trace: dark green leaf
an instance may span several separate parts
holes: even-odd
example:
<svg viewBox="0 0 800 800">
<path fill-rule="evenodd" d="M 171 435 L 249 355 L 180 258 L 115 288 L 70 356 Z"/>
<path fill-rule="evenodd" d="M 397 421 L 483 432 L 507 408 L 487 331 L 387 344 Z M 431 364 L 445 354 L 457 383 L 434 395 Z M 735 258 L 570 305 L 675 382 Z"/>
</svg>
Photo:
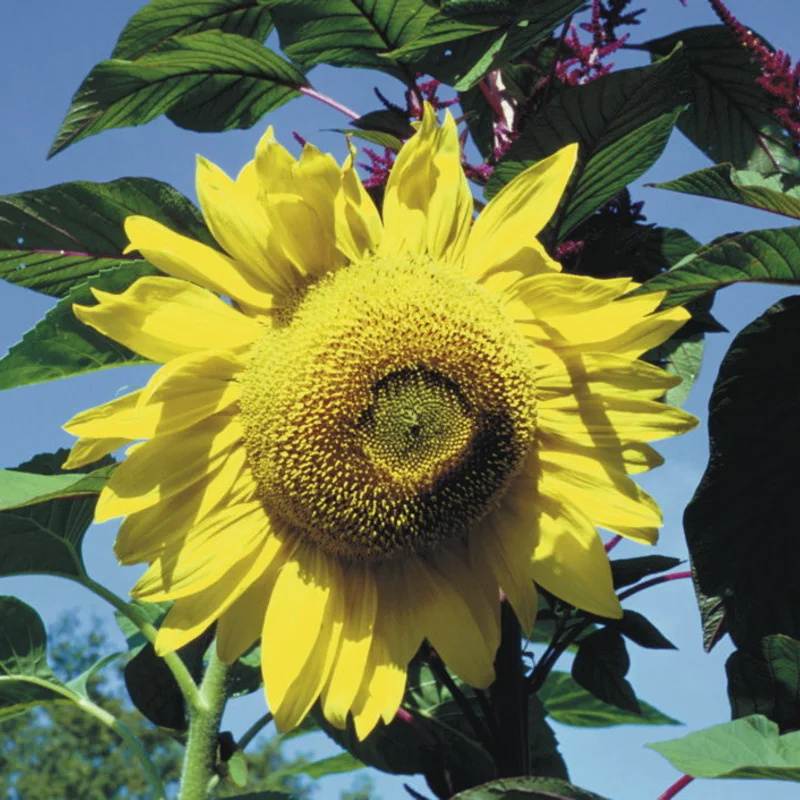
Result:
<svg viewBox="0 0 800 800">
<path fill-rule="evenodd" d="M 13 508 L 19 508 L 57 499 L 99 494 L 113 470 L 113 464 L 88 473 L 44 474 L 28 473 L 17 470 L 0 470 L 0 510 L 4 511 Z"/>
<path fill-rule="evenodd" d="M 680 724 L 678 721 L 662 713 L 647 703 L 640 701 L 641 714 L 625 710 L 600 700 L 581 686 L 566 672 L 552 671 L 538 693 L 550 717 L 559 723 L 579 727 L 607 727 L 624 724 L 647 725 L 671 725 Z"/>
<path fill-rule="evenodd" d="M 139 256 L 122 254 L 128 243 L 123 228 L 125 218 L 132 215 L 144 215 L 188 236 L 213 245 L 213 241 L 196 208 L 187 198 L 167 184 L 147 178 L 124 178 L 108 183 L 77 182 L 60 184 L 49 188 L 0 197 L 0 277 L 12 283 L 57 297 L 65 297 L 72 288 L 104 271 L 121 268 L 129 263 L 142 263 Z"/>
<path fill-rule="evenodd" d="M 391 74 L 407 83 L 413 82 L 414 70 L 385 55 L 422 35 L 431 18 L 438 12 L 435 7 L 420 0 L 382 0 L 378 2 L 363 0 L 326 0 L 323 4 L 317 0 L 271 0 L 270 9 L 279 34 L 281 49 L 288 57 L 307 67 L 322 63 L 343 66 L 377 69 Z"/>
<path fill-rule="evenodd" d="M 675 228 L 663 228 L 655 226 L 650 228 L 640 255 L 640 261 L 643 274 L 650 276 L 655 275 L 675 265 L 700 247 L 700 242 L 683 230 Z"/>
<path fill-rule="evenodd" d="M 800 227 L 761 230 L 731 236 L 715 244 L 705 246 L 671 270 L 652 279 L 639 288 L 636 293 L 659 291 L 668 291 L 662 304 L 664 308 L 683 304 L 735 283 L 744 282 L 771 283 L 795 285 L 800 283 Z"/>
<path fill-rule="evenodd" d="M 409 138 L 414 134 L 414 130 L 410 124 L 408 117 L 404 112 L 392 108 L 370 112 L 352 121 L 352 125 L 365 131 L 381 132 L 392 135 L 395 139 L 400 140 Z"/>
<path fill-rule="evenodd" d="M 695 583 L 708 640 L 717 637 L 722 619 L 716 607 L 724 608 L 724 623 L 738 647 L 758 647 L 763 636 L 780 633 L 800 639 L 800 552 L 796 545 L 796 454 L 800 449 L 800 417 L 797 413 L 797 399 L 800 394 L 800 373 L 790 366 L 800 362 L 800 295 L 780 301 L 737 336 L 723 362 L 710 398 L 708 423 L 711 448 L 710 461 L 683 519 L 694 572 Z"/>
<path fill-rule="evenodd" d="M 539 696 L 531 695 L 527 698 L 528 714 L 527 726 L 528 744 L 528 767 L 526 772 L 538 776 L 568 780 L 569 776 L 565 762 L 558 748 L 558 741 L 547 719 L 547 711 Z"/>
<path fill-rule="evenodd" d="M 272 29 L 271 19 L 264 0 L 202 0 L 202 2 L 188 3 L 184 0 L 153 0 L 131 17 L 121 33 L 111 58 L 133 60 L 160 47 L 166 40 L 174 36 L 185 36 L 207 30 L 219 30 L 248 37 L 262 43 Z"/>
<path fill-rule="evenodd" d="M 759 646 L 737 651 L 730 656 L 726 664 L 728 679 L 728 692 L 735 718 L 758 714 L 762 714 L 778 724 L 782 732 L 800 729 L 800 641 L 783 635 L 765 636 Z"/>
<path fill-rule="evenodd" d="M 299 88 L 307 85 L 304 75 L 295 67 L 255 41 L 235 34 L 212 30 L 165 41 L 161 48 L 134 61 L 114 59 L 97 64 L 78 90 L 49 154 L 54 155 L 75 142 L 108 129 L 144 124 L 167 112 L 175 123 L 183 127 L 200 131 L 218 131 L 251 127 L 265 114 L 299 95 Z"/>
<path fill-rule="evenodd" d="M 72 290 L 32 329 L 26 333 L 18 344 L 12 346 L 7 355 L 0 360 L 0 389 L 8 389 L 87 373 L 110 367 L 148 363 L 146 359 L 80 322 L 73 312 L 73 304 L 96 304 L 91 288 L 120 293 L 141 276 L 154 274 L 155 270 L 147 262 L 139 261 L 120 265 L 117 269 L 104 272 Z"/>
<path fill-rule="evenodd" d="M 654 187 L 699 196 L 723 200 L 780 214 L 795 219 L 800 219 L 800 188 L 793 181 L 788 183 L 784 176 L 776 175 L 767 178 L 754 171 L 736 171 L 731 164 L 721 164 L 681 176 L 674 180 L 653 185 Z"/>
<path fill-rule="evenodd" d="M 687 99 L 684 88 L 685 66 L 682 54 L 680 51 L 652 66 L 614 72 L 585 85 L 564 90 L 530 120 L 495 171 L 486 189 L 487 196 L 491 196 L 527 167 L 573 141 L 579 144 L 579 161 L 554 226 L 557 240 L 561 240 L 577 225 L 647 170 L 657 159 L 665 146 L 677 116 Z"/>
<path fill-rule="evenodd" d="M 454 796 L 451 800 L 606 800 L 599 795 L 582 789 L 562 780 L 543 777 L 522 777 L 502 779 L 471 788 Z"/>
<path fill-rule="evenodd" d="M 678 649 L 649 620 L 640 613 L 630 610 L 625 610 L 622 619 L 610 621 L 606 623 L 635 643 L 645 648 L 654 649 Z"/>
<path fill-rule="evenodd" d="M 258 690 L 262 686 L 263 682 L 261 667 L 261 651 L 260 644 L 256 644 L 232 665 L 228 675 L 227 690 L 229 697 L 236 697 L 246 695 Z"/>
<path fill-rule="evenodd" d="M 0 718 L 13 715 L 30 707 L 46 702 L 70 700 L 70 694 L 51 672 L 46 660 L 46 635 L 43 623 L 35 610 L 15 597 L 0 595 Z"/>
<path fill-rule="evenodd" d="M 625 678 L 630 664 L 624 640 L 621 634 L 610 628 L 604 628 L 593 633 L 581 641 L 572 666 L 572 676 L 582 686 L 598 699 L 633 713 L 641 713 L 641 709 L 631 686 Z"/>
<path fill-rule="evenodd" d="M 693 91 L 693 102 L 687 112 L 681 116 L 677 126 L 696 146 L 717 163 L 730 162 L 738 169 L 754 169 L 767 175 L 777 171 L 800 173 L 800 162 L 795 155 L 793 144 L 771 112 L 771 99 L 755 81 L 761 74 L 757 64 L 726 25 L 690 28 L 642 45 L 654 58 L 668 55 L 680 41 L 683 45 L 689 70 L 688 82 Z"/>
<path fill-rule="evenodd" d="M 48 574 L 80 579 L 86 576 L 81 551 L 84 534 L 93 520 L 96 496 L 72 497 L 68 496 L 21 508 L 0 512 L 0 575 Z M 50 476 L 62 474 L 61 465 L 68 454 L 65 449 L 52 454 L 41 454 L 19 467 L 20 471 Z"/>
<path fill-rule="evenodd" d="M 335 129 L 335 131 L 357 139 L 365 141 L 397 152 L 402 146 L 403 142 L 393 135 L 379 131 L 369 130 Z"/>
<path fill-rule="evenodd" d="M 702 778 L 756 778 L 777 780 L 800 781 L 800 731 L 779 735 L 778 725 L 761 715 L 754 715 L 692 733 L 679 739 L 647 745 L 669 760 L 674 767 L 685 774 Z"/>
<path fill-rule="evenodd" d="M 679 565 L 682 561 L 676 558 L 658 555 L 643 556 L 627 559 L 617 559 L 611 560 L 612 575 L 615 589 L 631 585 L 649 576 L 670 570 Z"/>
</svg>

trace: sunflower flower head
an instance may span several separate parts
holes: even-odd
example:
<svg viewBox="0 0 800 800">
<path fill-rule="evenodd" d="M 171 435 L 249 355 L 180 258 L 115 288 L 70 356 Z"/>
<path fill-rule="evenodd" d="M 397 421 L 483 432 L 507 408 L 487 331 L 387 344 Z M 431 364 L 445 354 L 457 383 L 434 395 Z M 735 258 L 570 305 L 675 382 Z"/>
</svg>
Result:
<svg viewBox="0 0 800 800">
<path fill-rule="evenodd" d="M 351 720 L 359 738 L 394 717 L 404 693 L 408 663 L 426 638 L 457 676 L 478 688 L 492 684 L 502 590 L 526 630 L 535 623 L 536 583 L 571 604 L 608 618 L 621 616 L 598 526 L 639 541 L 654 543 L 662 517 L 656 503 L 627 476 L 661 463 L 647 442 L 689 430 L 694 418 L 657 400 L 677 379 L 637 358 L 672 335 L 689 317 L 683 309 L 657 311 L 662 295 L 624 297 L 631 282 L 564 275 L 535 238 L 559 204 L 578 152 L 569 146 L 518 175 L 473 220 L 473 201 L 462 169 L 456 125 L 448 112 L 441 126 L 428 106 L 417 131 L 397 155 L 379 214 L 348 157 L 343 166 L 307 144 L 296 161 L 268 131 L 235 181 L 201 158 L 196 179 L 202 210 L 219 249 L 197 243 L 143 216 L 126 220 L 130 245 L 166 275 L 141 278 L 119 296 L 96 291 L 97 305 L 74 307 L 81 321 L 162 365 L 143 389 L 79 414 L 65 428 L 78 437 L 67 466 L 78 467 L 129 443 L 135 443 L 99 497 L 96 519 L 124 517 L 114 549 L 121 562 L 150 564 L 131 593 L 147 601 L 175 601 L 159 632 L 156 649 L 166 653 L 188 643 L 216 621 L 218 654 L 231 663 L 261 638 L 265 692 L 280 731 L 297 725 L 317 701 L 329 722 L 342 728 Z"/>
</svg>

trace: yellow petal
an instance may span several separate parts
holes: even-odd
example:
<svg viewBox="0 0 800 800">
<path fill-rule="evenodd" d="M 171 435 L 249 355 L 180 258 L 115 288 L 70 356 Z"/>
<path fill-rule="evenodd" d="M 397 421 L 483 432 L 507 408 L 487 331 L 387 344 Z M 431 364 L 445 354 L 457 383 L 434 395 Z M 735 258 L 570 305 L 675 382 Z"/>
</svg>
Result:
<svg viewBox="0 0 800 800">
<path fill-rule="evenodd" d="M 245 457 L 244 448 L 237 448 L 226 458 L 217 460 L 218 465 L 207 477 L 152 507 L 127 516 L 121 524 L 114 546 L 114 551 L 121 564 L 131 564 L 141 562 L 151 562 L 161 555 L 165 547 L 180 545 L 188 531 L 224 502 L 230 505 L 246 503 L 252 500 L 255 484 L 249 471 L 244 475 Z"/>
<path fill-rule="evenodd" d="M 173 277 L 188 280 L 222 295 L 227 296 L 263 312 L 269 311 L 274 303 L 273 295 L 266 283 L 258 280 L 259 276 L 251 271 L 244 275 L 232 259 L 207 246 L 188 237 L 175 233 L 156 221 L 142 216 L 132 216 L 125 219 L 124 227 L 130 243 L 125 252 L 139 251 L 147 261 Z"/>
<path fill-rule="evenodd" d="M 270 525 L 259 501 L 251 503 L 224 507 L 211 513 L 187 531 L 180 541 L 168 543 L 163 552 L 151 565 L 131 590 L 131 596 L 150 602 L 158 602 L 175 599 L 203 591 L 242 560 L 248 561 L 263 543 Z"/>
<path fill-rule="evenodd" d="M 347 587 L 344 626 L 340 637 L 339 648 L 328 682 L 322 693 L 321 701 L 324 715 L 336 728 L 345 729 L 346 719 L 362 681 L 373 636 L 378 600 L 377 588 L 371 568 L 349 563 L 344 569 Z"/>
<path fill-rule="evenodd" d="M 577 144 L 567 146 L 525 170 L 501 189 L 483 210 L 474 225 L 468 241 L 466 256 L 466 271 L 469 276 L 479 282 L 498 266 L 513 259 L 520 250 L 529 246 L 553 215 L 562 197 L 577 159 Z"/>
<path fill-rule="evenodd" d="M 601 280 L 584 276 L 564 274 L 541 274 L 519 281 L 505 295 L 506 307 L 510 316 L 514 317 L 518 315 L 521 320 L 534 320 L 560 316 L 573 316 L 595 309 L 604 307 L 625 293 L 631 286 L 631 278 L 621 278 Z"/>
<path fill-rule="evenodd" d="M 540 430 L 538 436 L 540 451 L 548 451 L 552 450 L 577 454 L 594 460 L 612 465 L 616 469 L 627 474 L 636 474 L 648 471 L 662 465 L 665 460 L 658 452 L 647 444 L 636 442 L 622 443 L 618 440 L 608 440 L 591 444 L 581 443 L 550 433 L 546 433 Z"/>
<path fill-rule="evenodd" d="M 383 228 L 379 213 L 372 199 L 364 187 L 355 168 L 353 154 L 346 159 L 341 174 L 341 188 L 335 198 L 335 222 L 337 247 L 352 262 L 358 262 L 377 250 L 381 241 Z"/>
<path fill-rule="evenodd" d="M 486 688 L 495 680 L 493 662 L 495 653 L 483 640 L 481 627 L 475 619 L 470 607 L 455 587 L 439 572 L 434 570 L 420 559 L 406 562 L 406 579 L 411 589 L 410 595 L 416 599 L 420 621 L 426 636 L 445 663 L 464 681 L 477 688 Z"/>
<path fill-rule="evenodd" d="M 263 329 L 259 323 L 241 314 L 209 292 L 185 281 L 172 278 L 145 277 L 139 279 L 121 294 L 115 295 L 97 290 L 92 290 L 99 303 L 93 307 L 74 305 L 74 312 L 81 321 L 145 357 L 162 363 L 187 353 L 212 349 L 237 351 L 247 347 L 261 337 Z"/>
<path fill-rule="evenodd" d="M 220 618 L 218 623 L 216 644 L 218 656 L 224 663 L 232 664 L 252 646 L 261 635 L 267 604 L 278 571 L 274 570 L 267 573 L 252 584 L 229 608 Z"/>
<path fill-rule="evenodd" d="M 91 408 L 77 414 L 64 424 L 63 429 L 72 435 L 99 439 L 109 437 L 115 437 L 120 439 L 125 443 L 142 437 L 135 435 L 127 435 L 127 431 L 115 430 L 109 431 L 106 426 L 109 420 L 125 418 L 136 410 L 137 405 L 142 393 L 141 389 L 116 398 L 99 406 Z"/>
<path fill-rule="evenodd" d="M 560 504 L 541 497 L 536 499 L 538 509 L 537 542 L 532 559 L 532 568 L 535 581 L 545 589 L 568 603 L 594 614 L 615 619 L 622 618 L 622 610 L 614 591 L 610 567 L 603 544 L 596 529 L 586 517 L 570 504 Z"/>
<path fill-rule="evenodd" d="M 99 497 L 95 515 L 96 521 L 100 522 L 149 508 L 194 484 L 199 483 L 218 467 L 218 461 L 226 456 L 241 439 L 242 428 L 236 418 L 219 415 L 203 421 L 190 429 L 149 441 L 130 454 L 114 472 Z"/>
<path fill-rule="evenodd" d="M 405 252 L 429 255 L 438 260 L 459 264 L 465 248 L 472 216 L 473 201 L 461 164 L 461 154 L 456 125 L 448 111 L 441 127 L 437 125 L 435 111 L 426 102 L 421 125 L 400 151 L 387 181 L 383 205 L 384 235 L 381 245 L 381 254 L 395 255 Z"/>
<path fill-rule="evenodd" d="M 262 635 L 262 669 L 267 698 L 279 731 L 286 731 L 298 724 L 316 700 L 327 676 L 323 674 L 331 646 L 335 651 L 336 643 L 331 642 L 331 626 L 325 627 L 326 613 L 330 605 L 331 590 L 336 579 L 332 573 L 337 567 L 331 558 L 315 548 L 301 546 L 281 569 L 267 607 Z"/>
<path fill-rule="evenodd" d="M 516 286 L 518 282 L 527 280 L 532 276 L 552 272 L 559 273 L 561 265 L 549 256 L 542 245 L 535 238 L 527 245 L 521 248 L 506 260 L 497 262 L 482 272 L 475 280 L 481 283 L 488 293 L 502 297 L 508 296 Z M 512 316 L 512 311 L 505 311 Z"/>
<path fill-rule="evenodd" d="M 124 446 L 130 440 L 116 438 L 114 439 L 79 439 L 73 446 L 68 457 L 61 466 L 67 470 L 76 469 L 90 464 Z"/>
<path fill-rule="evenodd" d="M 296 285 L 296 279 L 292 272 L 283 268 L 279 260 L 275 258 L 270 245 L 273 227 L 262 205 L 241 185 L 231 179 L 213 163 L 198 156 L 197 175 L 197 191 L 204 217 L 214 237 L 227 252 L 236 260 L 237 267 L 251 284 L 265 287 L 271 294 L 282 295 L 291 293 Z"/>
<path fill-rule="evenodd" d="M 155 648 L 158 655 L 176 650 L 196 638 L 231 607 L 248 589 L 255 581 L 268 575 L 279 563 L 284 551 L 277 537 L 266 536 L 262 550 L 253 559 L 241 560 L 228 572 L 210 587 L 199 593 L 178 599 L 170 610 L 162 623 L 156 641 Z"/>
</svg>

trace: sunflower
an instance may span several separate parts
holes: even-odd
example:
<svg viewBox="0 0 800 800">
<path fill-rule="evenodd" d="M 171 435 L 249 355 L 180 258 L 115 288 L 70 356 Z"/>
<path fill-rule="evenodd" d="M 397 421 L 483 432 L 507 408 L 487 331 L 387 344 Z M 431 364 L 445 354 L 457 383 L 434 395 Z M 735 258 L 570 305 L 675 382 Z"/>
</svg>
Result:
<svg viewBox="0 0 800 800">
<path fill-rule="evenodd" d="M 360 739 L 395 715 L 404 693 L 408 663 L 426 638 L 452 671 L 475 688 L 492 684 L 502 594 L 528 631 L 536 621 L 536 584 L 573 605 L 604 617 L 621 616 L 598 526 L 643 543 L 654 543 L 662 517 L 656 503 L 628 477 L 662 462 L 647 442 L 690 430 L 694 418 L 657 400 L 679 379 L 636 359 L 674 333 L 689 316 L 682 308 L 657 312 L 663 294 L 622 297 L 634 284 L 564 274 L 535 238 L 556 209 L 576 160 L 577 146 L 568 146 L 519 174 L 473 220 L 473 199 L 463 172 L 456 125 L 448 113 L 441 127 L 428 106 L 417 131 L 400 150 L 386 186 L 382 215 L 364 189 L 350 155 L 343 166 L 308 144 L 298 161 L 267 132 L 235 181 L 201 157 L 196 184 L 204 216 L 219 251 L 138 215 L 125 220 L 130 246 L 167 275 L 143 277 L 118 296 L 95 290 L 95 306 L 74 306 L 79 320 L 162 366 L 144 388 L 79 414 L 64 427 L 78 438 L 66 466 L 76 468 L 134 442 L 98 498 L 96 521 L 124 516 L 114 548 L 121 564 L 149 563 L 131 595 L 146 601 L 174 601 L 156 638 L 160 654 L 181 647 L 215 623 L 219 658 L 232 663 L 260 638 L 266 696 L 280 731 L 297 725 L 317 701 L 333 726 L 352 721 Z"/>
</svg>

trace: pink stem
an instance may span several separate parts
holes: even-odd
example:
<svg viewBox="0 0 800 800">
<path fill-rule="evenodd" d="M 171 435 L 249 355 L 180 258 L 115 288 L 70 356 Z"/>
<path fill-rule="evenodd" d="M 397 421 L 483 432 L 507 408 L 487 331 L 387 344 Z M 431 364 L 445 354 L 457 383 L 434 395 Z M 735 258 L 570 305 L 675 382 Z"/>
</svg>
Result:
<svg viewBox="0 0 800 800">
<path fill-rule="evenodd" d="M 605 544 L 605 549 L 606 553 L 611 551 L 619 544 L 623 537 L 620 535 L 616 535 Z"/>
<path fill-rule="evenodd" d="M 299 92 L 305 95 L 316 99 L 348 116 L 353 120 L 357 119 L 361 116 L 344 105 L 321 93 L 310 87 L 300 87 Z"/>
<path fill-rule="evenodd" d="M 675 580 L 687 579 L 692 577 L 691 571 L 682 571 L 659 576 L 651 579 L 628 589 L 618 595 L 620 601 L 643 590 L 659 584 Z"/>
<path fill-rule="evenodd" d="M 674 783 L 662 794 L 661 794 L 657 800 L 670 800 L 676 796 L 679 792 L 694 780 L 693 776 L 683 775 Z"/>
</svg>

